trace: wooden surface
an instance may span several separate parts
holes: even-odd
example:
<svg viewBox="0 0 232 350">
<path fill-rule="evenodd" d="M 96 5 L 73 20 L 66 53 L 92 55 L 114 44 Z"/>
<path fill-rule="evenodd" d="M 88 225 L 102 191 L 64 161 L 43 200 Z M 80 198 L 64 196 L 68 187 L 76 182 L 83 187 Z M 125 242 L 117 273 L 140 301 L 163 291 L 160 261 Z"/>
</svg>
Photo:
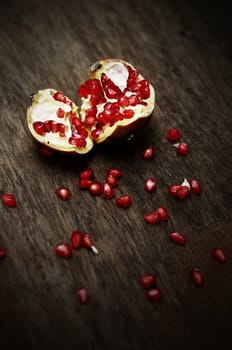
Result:
<svg viewBox="0 0 232 350">
<path fill-rule="evenodd" d="M 16 2 L 1 1 L 0 6 L 0 150 L 1 192 L 12 192 L 17 198 L 17 208 L 7 208 L 1 204 L 0 228 L 0 245 L 7 250 L 7 257 L 0 262 L 0 321 L 1 349 L 93 349 L 139 350 L 144 349 L 185 349 L 222 348 L 231 338 L 232 300 L 231 145 L 232 76 L 231 63 L 231 24 L 229 10 L 223 2 L 215 5 L 201 1 L 106 1 L 39 1 L 32 0 Z M 31 93 L 47 86 L 61 91 L 77 102 L 76 87 L 86 80 L 89 66 L 98 58 L 123 58 L 133 64 L 156 86 L 157 104 L 150 123 L 132 142 L 105 147 L 99 146 L 86 156 L 79 157 L 56 156 L 52 158 L 42 158 L 26 126 L 26 111 Z M 126 210 L 117 208 L 114 202 L 79 190 L 77 183 L 80 171 L 91 166 L 98 180 L 103 181 L 109 167 L 118 167 L 124 173 L 116 194 L 130 193 L 133 204 Z M 98 256 L 84 249 L 76 251 L 70 261 L 59 258 L 53 253 L 57 242 L 69 242 L 71 231 L 78 230 L 91 233 L 99 252 Z M 168 196 L 167 189 L 170 184 L 182 181 L 184 177 L 199 179 L 204 190 L 200 196 L 191 196 L 182 203 Z M 157 284 L 162 291 L 163 299 L 160 303 L 151 303 L 145 299 L 144 292 L 138 281 L 141 275 L 155 272 L 158 276 Z M 178 156 L 165 135 L 170 127 L 178 127 L 182 133 L 182 140 L 188 142 L 190 151 L 187 157 Z M 155 225 L 147 225 L 142 215 L 160 206 L 166 207 L 170 215 L 168 222 Z M 201 288 L 194 287 L 189 278 L 189 271 L 196 266 L 204 273 L 205 283 Z M 168 233 L 178 229 L 187 235 L 186 247 L 180 247 L 168 241 Z M 211 258 L 211 249 L 222 246 L 228 254 L 228 263 L 222 266 Z M 76 298 L 76 290 L 81 286 L 87 287 L 92 301 L 86 306 L 80 305 Z M 148 194 L 143 188 L 143 180 L 153 175 L 159 183 L 156 193 Z M 64 203 L 56 196 L 55 189 L 63 184 L 72 190 L 72 197 Z M 155 158 L 149 161 L 142 160 L 141 152 L 149 144 L 156 148 Z"/>
</svg>

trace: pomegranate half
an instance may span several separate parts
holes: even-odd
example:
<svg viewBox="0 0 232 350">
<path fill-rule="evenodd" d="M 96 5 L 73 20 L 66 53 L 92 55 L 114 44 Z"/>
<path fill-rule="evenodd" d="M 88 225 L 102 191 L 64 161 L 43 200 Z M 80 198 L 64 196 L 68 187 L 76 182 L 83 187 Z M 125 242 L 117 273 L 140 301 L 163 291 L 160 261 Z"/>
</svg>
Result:
<svg viewBox="0 0 232 350">
<path fill-rule="evenodd" d="M 83 154 L 88 152 L 92 149 L 94 142 L 99 143 L 110 142 L 115 139 L 124 137 L 140 128 L 144 123 L 148 121 L 153 111 L 155 104 L 155 92 L 153 86 L 128 62 L 117 59 L 106 59 L 94 63 L 90 68 L 90 78 L 78 88 L 78 94 L 81 99 L 81 106 L 79 107 L 61 92 L 51 89 L 39 90 L 32 98 L 32 102 L 27 112 L 27 121 L 30 132 L 37 141 L 49 147 L 62 152 Z"/>
</svg>

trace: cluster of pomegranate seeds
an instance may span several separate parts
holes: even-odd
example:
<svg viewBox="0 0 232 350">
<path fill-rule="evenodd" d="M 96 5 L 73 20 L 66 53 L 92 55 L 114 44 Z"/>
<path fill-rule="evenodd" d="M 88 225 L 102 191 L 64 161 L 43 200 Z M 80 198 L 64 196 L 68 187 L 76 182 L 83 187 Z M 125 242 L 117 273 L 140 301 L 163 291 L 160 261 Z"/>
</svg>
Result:
<svg viewBox="0 0 232 350">
<path fill-rule="evenodd" d="M 84 304 L 88 304 L 89 300 L 90 299 L 88 290 L 84 287 L 82 287 L 78 289 L 77 292 L 77 298 L 79 302 L 79 303 Z"/>
<path fill-rule="evenodd" d="M 152 224 L 159 223 L 157 222 L 163 221 L 167 221 L 168 219 L 168 213 L 166 208 L 161 207 L 156 210 L 157 211 L 150 212 L 144 215 L 144 219 L 147 223 Z"/>
<path fill-rule="evenodd" d="M 157 187 L 157 181 L 153 178 L 150 178 L 146 179 L 144 183 L 144 187 L 147 192 L 151 192 L 155 190 Z"/>
<path fill-rule="evenodd" d="M 8 207 L 15 207 L 17 203 L 16 198 L 13 194 L 9 193 L 6 193 L 2 195 L 2 200 L 3 204 L 7 206 Z"/>
<path fill-rule="evenodd" d="M 147 274 L 149 275 L 145 275 L 140 278 L 140 284 L 144 287 L 146 291 L 145 292 L 146 298 L 150 301 L 158 302 L 159 301 L 162 299 L 162 295 L 160 289 L 155 286 L 157 280 L 157 276 L 154 274 Z"/>
<path fill-rule="evenodd" d="M 72 130 L 72 134 L 68 141 L 72 145 L 74 145 L 81 148 L 85 147 L 87 143 L 86 140 L 86 139 L 89 135 L 87 130 L 86 129 L 84 124 L 80 119 L 75 113 L 71 112 L 69 117 Z"/>
<path fill-rule="evenodd" d="M 179 232 L 171 232 L 169 235 L 169 237 L 170 241 L 171 241 L 177 244 L 182 246 L 183 245 L 186 243 L 186 238 L 184 234 Z"/>
<path fill-rule="evenodd" d="M 214 260 L 215 260 L 220 263 L 226 263 L 227 261 L 227 256 L 224 250 L 225 249 L 219 248 L 214 248 L 211 253 L 212 256 Z"/>
<path fill-rule="evenodd" d="M 77 92 L 80 98 L 87 99 L 90 104 L 90 107 L 84 111 L 84 122 L 85 126 L 91 129 L 91 136 L 96 139 L 100 136 L 105 125 L 112 126 L 118 121 L 120 120 L 133 118 L 135 113 L 132 107 L 136 106 L 138 104 L 147 105 L 146 99 L 150 97 L 150 88 L 148 80 L 140 80 L 138 72 L 129 66 L 125 66 L 128 71 L 127 85 L 123 90 L 112 81 L 106 73 L 102 73 L 100 79 L 90 79 L 80 86 Z M 97 107 L 101 105 L 101 109 Z"/>
<path fill-rule="evenodd" d="M 59 197 L 60 198 L 63 200 L 66 200 L 71 196 L 71 192 L 69 188 L 65 187 L 59 187 L 56 191 L 56 193 Z"/>
<path fill-rule="evenodd" d="M 4 248 L 0 247 L 0 260 L 4 258 L 6 256 L 6 252 Z"/>
<path fill-rule="evenodd" d="M 189 196 L 191 192 L 195 194 L 200 194 L 201 192 L 201 186 L 199 182 L 198 181 L 194 179 L 189 181 L 185 178 L 181 185 L 177 184 L 176 184 L 169 186 L 168 191 L 171 196 L 179 198 L 181 200 L 182 200 Z"/>
<path fill-rule="evenodd" d="M 203 285 L 204 283 L 204 278 L 201 272 L 198 268 L 193 268 L 190 273 L 190 277 L 191 279 L 194 284 L 195 285 L 199 287 Z"/>
<path fill-rule="evenodd" d="M 155 154 L 155 148 L 153 146 L 149 146 L 145 148 L 142 153 L 142 156 L 144 160 L 148 160 L 152 158 L 153 158 L 153 157 Z"/>
</svg>

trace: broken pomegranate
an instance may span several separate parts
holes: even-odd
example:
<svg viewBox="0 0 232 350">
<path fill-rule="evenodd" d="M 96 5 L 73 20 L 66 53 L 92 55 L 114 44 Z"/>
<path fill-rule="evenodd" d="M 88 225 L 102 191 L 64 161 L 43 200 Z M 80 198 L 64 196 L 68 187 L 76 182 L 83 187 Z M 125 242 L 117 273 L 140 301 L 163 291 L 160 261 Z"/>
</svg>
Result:
<svg viewBox="0 0 232 350">
<path fill-rule="evenodd" d="M 76 153 L 83 154 L 88 152 L 92 149 L 94 142 L 100 143 L 117 138 L 124 137 L 140 128 L 149 118 L 154 108 L 155 102 L 155 94 L 154 89 L 150 83 L 129 63 L 121 60 L 113 59 L 105 59 L 90 66 L 90 78 L 78 88 L 78 95 L 81 99 L 81 105 L 79 109 L 76 105 L 61 92 L 53 89 L 48 89 L 40 90 L 32 96 L 32 103 L 27 112 L 27 120 L 29 129 L 35 139 L 46 146 L 56 150 L 68 153 Z"/>
</svg>

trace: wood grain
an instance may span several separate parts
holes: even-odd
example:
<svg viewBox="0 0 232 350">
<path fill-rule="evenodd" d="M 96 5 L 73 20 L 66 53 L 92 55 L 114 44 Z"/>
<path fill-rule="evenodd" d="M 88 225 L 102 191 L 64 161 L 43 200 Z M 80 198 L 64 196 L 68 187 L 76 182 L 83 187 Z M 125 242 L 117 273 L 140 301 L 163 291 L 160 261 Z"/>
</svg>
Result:
<svg viewBox="0 0 232 350">
<path fill-rule="evenodd" d="M 3 0 L 0 5 L 0 128 L 1 132 L 0 149 L 1 193 L 12 192 L 17 198 L 17 208 L 7 208 L 1 204 L 0 245 L 7 249 L 7 257 L 0 262 L 0 323 L 1 349 L 71 349 L 75 348 L 98 349 L 187 349 L 220 348 L 231 339 L 232 295 L 232 270 L 231 173 L 232 90 L 231 43 L 232 35 L 228 7 L 223 1 L 216 5 L 201 1 L 123 1 L 109 2 L 105 0 L 81 1 L 26 1 L 11 2 Z M 130 143 L 125 141 L 108 146 L 97 146 L 88 155 L 79 157 L 56 155 L 52 158 L 42 158 L 26 126 L 26 111 L 31 93 L 43 88 L 50 87 L 63 91 L 72 99 L 78 102 L 76 91 L 78 86 L 87 79 L 89 65 L 98 59 L 107 57 L 124 59 L 132 63 L 156 87 L 157 103 L 151 121 Z M 91 166 L 98 180 L 103 181 L 109 167 L 118 167 L 124 174 L 116 191 L 117 195 L 128 193 L 132 196 L 132 205 L 126 210 L 116 207 L 115 203 L 79 190 L 77 183 L 80 171 Z M 54 247 L 59 241 L 69 242 L 71 232 L 78 229 L 92 234 L 99 252 L 98 256 L 84 249 L 75 251 L 70 261 L 55 256 Z M 177 201 L 168 195 L 167 188 L 171 183 L 180 182 L 185 177 L 199 179 L 204 192 L 198 196 L 193 195 L 183 202 Z M 148 302 L 138 281 L 141 275 L 152 272 L 158 275 L 157 283 L 163 294 L 162 302 L 155 304 Z M 165 135 L 170 127 L 178 127 L 182 133 L 182 140 L 188 142 L 190 151 L 187 157 L 178 156 Z M 168 222 L 154 225 L 144 223 L 143 214 L 160 206 L 167 207 L 170 217 Z M 178 229 L 187 235 L 186 247 L 177 246 L 168 241 L 168 232 Z M 196 266 L 204 273 L 205 283 L 202 288 L 194 287 L 189 278 L 189 271 Z M 219 246 L 225 249 L 229 258 L 227 264 L 221 265 L 211 259 L 211 249 Z M 82 285 L 89 289 L 91 300 L 88 306 L 79 305 L 76 299 L 76 291 Z M 159 183 L 156 193 L 148 194 L 143 188 L 144 179 L 153 175 Z M 61 185 L 68 186 L 72 192 L 71 198 L 63 203 L 54 192 Z M 144 162 L 140 152 L 148 145 L 152 145 L 157 149 L 154 159 Z"/>
</svg>

